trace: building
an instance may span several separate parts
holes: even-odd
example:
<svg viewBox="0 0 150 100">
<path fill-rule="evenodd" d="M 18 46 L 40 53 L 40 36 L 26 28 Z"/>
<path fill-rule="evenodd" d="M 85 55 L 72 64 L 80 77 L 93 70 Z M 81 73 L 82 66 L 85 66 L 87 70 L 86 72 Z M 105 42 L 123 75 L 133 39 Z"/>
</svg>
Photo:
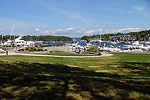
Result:
<svg viewBox="0 0 150 100">
<path fill-rule="evenodd" d="M 108 39 L 108 40 L 113 41 L 133 41 L 137 40 L 137 37 L 136 36 L 126 35 L 122 35 L 118 36 L 110 36 Z"/>
</svg>

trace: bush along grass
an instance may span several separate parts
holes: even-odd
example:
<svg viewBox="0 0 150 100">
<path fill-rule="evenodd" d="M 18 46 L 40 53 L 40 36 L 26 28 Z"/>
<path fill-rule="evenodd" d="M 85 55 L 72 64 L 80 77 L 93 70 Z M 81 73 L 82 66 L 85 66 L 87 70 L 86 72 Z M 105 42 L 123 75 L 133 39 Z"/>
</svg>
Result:
<svg viewBox="0 0 150 100">
<path fill-rule="evenodd" d="M 27 51 L 32 52 L 43 51 L 47 51 L 47 49 L 37 48 L 29 47 L 24 48 L 26 49 L 20 49 L 17 51 Z"/>
<path fill-rule="evenodd" d="M 47 47 L 58 46 L 63 46 L 63 44 L 43 44 L 39 46 L 43 47 Z"/>
<path fill-rule="evenodd" d="M 0 53 L 6 53 L 4 51 L 0 51 Z"/>
</svg>

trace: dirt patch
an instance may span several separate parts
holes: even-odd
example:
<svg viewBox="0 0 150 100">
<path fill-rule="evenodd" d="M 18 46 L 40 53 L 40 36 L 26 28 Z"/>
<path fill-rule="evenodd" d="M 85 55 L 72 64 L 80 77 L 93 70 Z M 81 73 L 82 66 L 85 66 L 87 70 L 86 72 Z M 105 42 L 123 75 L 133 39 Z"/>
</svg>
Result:
<svg viewBox="0 0 150 100">
<path fill-rule="evenodd" d="M 79 66 L 72 65 L 68 65 L 66 66 L 73 67 L 77 67 Z"/>
<path fill-rule="evenodd" d="M 111 65 L 112 67 L 119 68 L 122 66 L 120 65 Z"/>
<path fill-rule="evenodd" d="M 97 70 L 94 72 L 111 72 L 108 70 Z"/>
<path fill-rule="evenodd" d="M 130 69 L 120 68 L 119 69 L 126 72 L 140 72 L 142 70 L 134 69 L 135 70 Z"/>
<path fill-rule="evenodd" d="M 133 70 L 130 71 L 132 72 L 140 72 L 142 70 L 135 69 Z"/>
<path fill-rule="evenodd" d="M 131 72 L 131 70 L 122 68 L 120 68 L 121 71 L 130 72 Z"/>
<path fill-rule="evenodd" d="M 118 70 L 97 70 L 94 72 L 116 72 Z"/>
<path fill-rule="evenodd" d="M 101 66 L 99 66 L 87 66 L 91 68 L 97 68 Z"/>
<path fill-rule="evenodd" d="M 144 65 L 136 64 L 132 66 L 139 67 L 146 67 Z"/>
</svg>

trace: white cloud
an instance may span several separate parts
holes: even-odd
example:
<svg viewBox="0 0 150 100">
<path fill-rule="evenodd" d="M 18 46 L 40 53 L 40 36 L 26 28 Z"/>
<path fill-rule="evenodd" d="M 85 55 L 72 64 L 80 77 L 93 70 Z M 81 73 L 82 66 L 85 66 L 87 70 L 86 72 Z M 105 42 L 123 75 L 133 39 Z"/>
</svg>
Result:
<svg viewBox="0 0 150 100">
<path fill-rule="evenodd" d="M 135 13 L 133 12 L 135 11 L 131 10 L 126 11 L 128 10 L 122 10 L 121 8 L 120 13 L 128 13 L 126 14 Z"/>
<path fill-rule="evenodd" d="M 36 28 L 33 30 L 37 33 L 46 34 L 51 34 L 49 35 L 53 34 L 57 35 L 55 34 L 67 34 L 65 33 L 70 34 L 77 34 L 75 33 L 80 34 L 86 34 L 84 35 L 89 34 L 100 34 L 101 31 L 102 33 L 102 29 L 98 29 L 92 30 L 94 29 L 89 30 L 83 29 L 75 29 L 71 27 L 69 28 L 60 29 L 52 30 L 48 30 L 42 31 L 38 28 Z"/>
<path fill-rule="evenodd" d="M 41 30 L 39 28 L 35 28 L 34 31 L 39 32 Z"/>
<path fill-rule="evenodd" d="M 86 34 L 90 34 L 97 33 L 97 34 L 103 31 L 101 30 L 103 29 L 99 29 L 95 30 L 85 30 L 84 33 Z"/>
<path fill-rule="evenodd" d="M 140 29 L 138 28 L 124 28 L 120 29 L 113 29 L 105 30 L 105 33 L 111 33 L 124 32 L 133 32 L 140 31 Z"/>
<path fill-rule="evenodd" d="M 70 28 L 60 29 L 56 29 L 57 32 L 62 32 L 73 31 L 75 29 L 71 27 Z"/>
<path fill-rule="evenodd" d="M 104 34 L 109 33 L 115 33 L 120 32 L 124 33 L 129 32 L 133 32 L 140 31 L 140 29 L 138 28 L 129 28 L 115 29 L 104 29 L 106 30 L 98 29 L 90 29 L 92 30 L 88 29 L 90 30 L 82 29 L 75 29 L 71 27 L 69 28 L 63 28 L 65 29 L 61 28 L 63 29 L 49 30 L 42 31 L 38 28 L 36 28 L 33 30 L 37 33 L 51 35 L 59 35 L 57 34 L 61 35 L 62 33 L 62 35 L 67 34 L 69 37 L 69 35 L 80 34 L 81 36 L 84 35 L 88 35 L 99 34 L 106 33 Z"/>
<path fill-rule="evenodd" d="M 42 34 L 54 34 L 56 32 L 49 30 L 42 31 L 38 28 L 36 28 L 32 30 L 34 31 L 34 32 Z"/>
<path fill-rule="evenodd" d="M 140 12 L 141 11 L 142 11 L 146 8 L 142 7 L 135 6 L 132 8 Z"/>
</svg>

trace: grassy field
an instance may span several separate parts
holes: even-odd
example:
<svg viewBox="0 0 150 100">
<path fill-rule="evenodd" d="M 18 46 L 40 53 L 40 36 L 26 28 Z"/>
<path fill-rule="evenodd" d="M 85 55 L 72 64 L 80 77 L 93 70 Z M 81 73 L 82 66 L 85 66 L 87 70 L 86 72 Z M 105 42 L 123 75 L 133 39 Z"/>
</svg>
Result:
<svg viewBox="0 0 150 100">
<path fill-rule="evenodd" d="M 150 99 L 150 54 L 143 54 L 115 53 L 114 56 L 109 57 L 93 58 L 66 58 L 44 57 L 17 56 L 0 56 L 0 99 L 13 100 L 19 99 L 34 100 L 47 100 L 51 99 L 58 100 L 114 100 L 118 99 L 129 100 L 145 100 Z"/>
<path fill-rule="evenodd" d="M 40 53 L 40 54 L 43 54 L 43 55 L 58 55 L 58 56 L 98 56 L 98 54 L 78 54 L 78 53 L 73 53 L 73 52 L 64 52 L 64 51 L 50 51 L 50 53 Z M 38 53 L 39 54 L 39 53 Z"/>
</svg>

